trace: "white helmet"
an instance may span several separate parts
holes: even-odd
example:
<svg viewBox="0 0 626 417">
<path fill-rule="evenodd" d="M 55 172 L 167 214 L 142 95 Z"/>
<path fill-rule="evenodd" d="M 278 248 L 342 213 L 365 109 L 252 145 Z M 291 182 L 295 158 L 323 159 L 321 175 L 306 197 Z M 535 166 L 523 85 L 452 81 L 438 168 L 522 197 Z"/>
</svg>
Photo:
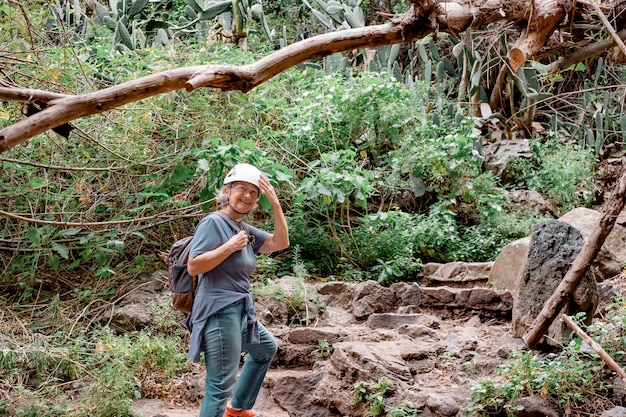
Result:
<svg viewBox="0 0 626 417">
<path fill-rule="evenodd" d="M 226 176 L 224 180 L 224 185 L 235 182 L 241 181 L 249 183 L 254 185 L 260 189 L 259 183 L 259 179 L 262 174 L 260 170 L 252 165 L 244 163 L 242 163 L 234 166 L 229 172 Z"/>
</svg>

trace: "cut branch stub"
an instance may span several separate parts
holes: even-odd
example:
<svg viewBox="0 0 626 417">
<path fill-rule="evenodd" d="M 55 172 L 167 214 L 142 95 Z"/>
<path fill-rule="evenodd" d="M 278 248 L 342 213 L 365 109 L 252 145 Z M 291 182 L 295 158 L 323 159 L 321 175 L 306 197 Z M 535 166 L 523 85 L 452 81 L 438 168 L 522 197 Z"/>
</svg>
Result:
<svg viewBox="0 0 626 417">
<path fill-rule="evenodd" d="M 534 6 L 527 25 L 522 34 L 509 53 L 510 65 L 515 72 L 525 64 L 528 59 L 536 54 L 544 45 L 547 38 L 553 31 L 559 22 L 562 21 L 566 14 L 566 10 L 559 0 L 537 0 L 530 3 Z"/>
</svg>

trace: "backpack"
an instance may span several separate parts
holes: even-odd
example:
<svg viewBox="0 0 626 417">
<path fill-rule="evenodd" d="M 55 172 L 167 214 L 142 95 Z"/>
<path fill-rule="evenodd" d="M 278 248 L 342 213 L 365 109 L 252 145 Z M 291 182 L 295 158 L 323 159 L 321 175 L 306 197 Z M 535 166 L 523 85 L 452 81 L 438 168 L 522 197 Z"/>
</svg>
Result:
<svg viewBox="0 0 626 417">
<path fill-rule="evenodd" d="M 187 314 L 191 312 L 197 285 L 197 276 L 191 276 L 187 270 L 187 264 L 193 236 L 188 236 L 175 242 L 168 253 L 165 260 L 168 270 L 168 285 L 172 295 L 172 304 L 175 309 Z M 227 215 L 219 211 L 217 213 L 230 227 L 234 233 L 238 233 L 242 226 L 238 225 Z M 243 227 L 247 234 L 251 236 L 249 227 L 244 224 Z"/>
<path fill-rule="evenodd" d="M 187 271 L 187 264 L 193 236 L 189 236 L 179 240 L 174 243 L 166 257 L 166 263 L 168 271 L 168 285 L 172 295 L 172 303 L 174 308 L 184 313 L 189 314 L 192 308 L 197 284 L 197 276 L 191 276 Z"/>
</svg>

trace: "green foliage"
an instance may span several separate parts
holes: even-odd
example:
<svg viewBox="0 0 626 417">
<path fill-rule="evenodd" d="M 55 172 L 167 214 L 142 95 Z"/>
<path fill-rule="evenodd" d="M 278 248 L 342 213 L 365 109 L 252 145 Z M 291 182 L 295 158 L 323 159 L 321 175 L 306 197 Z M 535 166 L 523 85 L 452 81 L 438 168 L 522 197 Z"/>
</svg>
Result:
<svg viewBox="0 0 626 417">
<path fill-rule="evenodd" d="M 315 270 L 324 274 L 328 274 L 335 270 L 338 264 L 344 263 L 339 247 L 339 242 L 328 233 L 328 228 L 324 219 L 306 216 L 311 212 L 300 209 L 293 209 L 287 219 L 290 232 L 290 244 L 295 247 L 299 247 L 303 257 L 315 265 Z"/>
<path fill-rule="evenodd" d="M 311 70 L 288 72 L 248 93 L 199 91 L 189 96 L 176 92 L 147 99 L 141 107 L 77 123 L 94 141 L 69 141 L 61 146 L 38 137 L 10 155 L 54 165 L 98 167 L 106 172 L 45 169 L 4 162 L 3 180 L 12 186 L 0 194 L 13 198 L 8 210 L 23 212 L 22 207 L 33 207 L 33 213 L 51 220 L 72 221 L 72 213 L 87 213 L 91 222 L 116 220 L 124 223 L 115 230 L 100 229 L 87 232 L 85 228 L 71 236 L 62 236 L 64 229 L 51 226 L 26 227 L 16 224 L 3 231 L 5 238 L 30 236 L 31 252 L 21 254 L 4 264 L 4 276 L 18 276 L 25 299 L 34 292 L 36 271 L 44 267 L 61 274 L 71 272 L 110 279 L 125 271 L 154 267 L 154 260 L 139 254 L 138 248 L 168 247 L 173 239 L 171 231 L 155 226 L 174 214 L 200 213 L 193 208 L 200 203 L 204 211 L 214 208 L 211 200 L 226 170 L 241 159 L 264 166 L 274 184 L 281 188 L 293 244 L 301 247 L 301 256 L 309 271 L 359 280 L 373 278 L 388 283 L 410 277 L 421 260 L 493 259 L 497 251 L 521 232 L 502 234 L 498 219 L 511 222 L 513 215 L 500 217 L 503 196 L 494 178 L 480 171 L 480 153 L 473 121 L 442 100 L 437 101 L 436 112 L 425 113 L 431 92 L 426 84 L 416 83 L 409 90 L 386 75 L 370 73 L 347 79 L 339 75 L 319 77 Z M 91 49 L 97 61 L 68 71 L 73 84 L 82 76 L 96 74 L 116 82 L 147 74 L 154 68 L 164 69 L 203 62 L 250 62 L 256 58 L 233 47 L 206 42 L 201 52 L 165 52 L 157 48 L 137 52 L 143 59 L 135 62 L 98 44 Z M 412 214 L 412 241 L 392 228 L 372 229 L 370 224 L 362 224 L 373 207 L 378 211 L 381 201 Z M 467 225 L 456 214 L 459 203 L 469 204 L 480 214 L 480 223 Z M 152 219 L 137 227 L 124 227 L 139 218 Z M 125 166 L 109 168 L 122 155 Z M 68 56 L 53 55 L 49 60 L 67 61 Z M 194 223 L 189 222 L 180 233 L 189 233 Z"/>
<path fill-rule="evenodd" d="M 357 204 L 364 208 L 367 204 L 368 198 L 374 194 L 373 176 L 371 172 L 358 166 L 355 152 L 351 150 L 343 150 L 333 153 L 322 154 L 319 159 L 311 163 L 308 168 L 307 177 L 303 179 L 297 191 L 294 207 L 301 207 L 312 213 L 324 216 L 328 228 L 333 239 L 340 242 L 339 234 L 343 233 L 350 225 L 350 214 L 353 204 Z M 345 256 L 345 248 L 341 248 Z"/>
<path fill-rule="evenodd" d="M 370 171 L 359 167 L 355 151 L 347 149 L 331 153 L 323 153 L 319 159 L 311 163 L 308 168 L 308 175 L 302 182 L 300 187 L 297 191 L 298 195 L 295 201 L 296 205 L 304 203 L 320 212 L 334 216 L 338 212 L 350 208 L 351 204 L 355 203 L 365 208 L 368 198 L 372 196 L 375 190 L 372 184 L 374 178 Z"/>
<path fill-rule="evenodd" d="M 346 241 L 344 245 L 352 256 L 353 261 L 362 269 L 371 272 L 372 278 L 384 284 L 389 284 L 409 276 L 420 268 L 420 263 L 414 248 L 414 235 L 415 225 L 410 216 L 398 211 L 392 211 L 384 213 L 370 214 L 359 219 L 361 224 L 352 228 L 351 233 L 343 236 Z"/>
<path fill-rule="evenodd" d="M 4 381 L 10 382 L 38 380 L 42 377 L 55 381 L 66 381 L 77 377 L 81 371 L 78 363 L 79 355 L 73 358 L 72 353 L 78 353 L 77 349 L 80 343 L 70 344 L 65 348 L 57 347 L 55 341 L 38 334 L 34 334 L 31 342 L 23 345 L 1 334 L 3 348 L 0 354 L 0 374 Z"/>
<path fill-rule="evenodd" d="M 416 408 L 414 404 L 409 401 L 405 401 L 387 411 L 386 417 L 416 417 L 421 414 L 423 410 Z"/>
<path fill-rule="evenodd" d="M 164 338 L 146 331 L 135 334 L 128 334 L 121 336 L 116 336 L 109 330 L 104 328 L 95 337 L 99 341 L 94 361 L 98 376 L 97 382 L 89 388 L 88 397 L 92 399 L 93 409 L 97 416 L 129 415 L 133 399 L 141 398 L 141 377 L 157 372 L 162 373 L 167 381 L 184 369 L 185 357 L 183 353 L 178 350 L 182 340 L 175 338 Z"/>
<path fill-rule="evenodd" d="M 489 379 L 483 380 L 471 390 L 471 400 L 467 410 L 468 415 L 479 415 L 483 416 L 496 415 L 503 412 L 511 416 L 515 408 L 511 404 L 516 398 L 538 394 L 551 397 L 558 401 L 563 410 L 568 410 L 577 405 L 583 404 L 588 400 L 589 388 L 598 379 L 598 373 L 602 367 L 601 360 L 597 357 L 584 354 L 579 347 L 569 347 L 558 354 L 552 354 L 542 357 L 530 352 L 525 352 L 518 350 L 510 357 L 510 362 L 498 368 L 497 373 L 501 376 L 499 380 Z"/>
<path fill-rule="evenodd" d="M 302 249 L 298 246 L 294 246 L 293 251 L 293 273 L 296 278 L 303 281 L 310 275 L 305 264 L 302 259 L 300 254 Z"/>
<path fill-rule="evenodd" d="M 321 360 L 325 360 L 329 358 L 332 352 L 332 347 L 330 343 L 326 340 L 318 340 L 318 346 L 314 351 L 313 353 L 317 358 Z"/>
<path fill-rule="evenodd" d="M 185 353 L 181 352 L 182 342 L 179 337 L 164 336 L 148 330 L 119 336 L 106 327 L 91 334 L 80 333 L 71 336 L 62 328 L 52 337 L 33 332 L 27 340 L 16 340 L 0 335 L 3 348 L 0 354 L 0 378 L 15 388 L 11 409 L 17 410 L 17 416 L 41 415 L 57 416 L 67 415 L 69 407 L 73 416 L 130 416 L 132 400 L 140 397 L 143 383 L 159 373 L 165 383 L 187 369 Z M 52 395 L 70 403 L 61 392 L 54 393 L 54 385 L 61 383 L 66 384 L 74 381 L 87 381 L 85 395 L 73 400 L 71 407 L 62 402 L 54 406 L 45 400 L 45 395 Z M 36 391 L 21 390 L 20 384 L 33 387 Z M 24 406 L 20 405 L 23 399 Z"/>
<path fill-rule="evenodd" d="M 447 261 L 455 251 L 460 241 L 460 233 L 457 225 L 455 213 L 448 209 L 447 205 L 447 201 L 434 204 L 430 207 L 430 213 L 427 215 L 418 215 L 414 230 L 415 248 L 425 258 L 429 259 Z"/>
<path fill-rule="evenodd" d="M 472 179 L 479 176 L 481 172 L 481 156 L 477 146 L 479 132 L 473 129 L 470 118 L 466 118 L 456 125 L 454 119 L 447 119 L 440 124 L 424 123 L 408 135 L 397 148 L 389 153 L 388 160 L 390 166 L 400 167 L 394 174 L 407 178 L 414 194 L 419 197 L 429 193 L 434 193 L 441 199 L 448 199 L 463 198 L 468 191 Z"/>
<path fill-rule="evenodd" d="M 604 320 L 597 320 L 587 326 L 582 321 L 583 317 L 574 316 L 574 318 L 578 323 L 592 338 L 597 343 L 602 346 L 607 354 L 621 363 L 626 355 L 626 298 L 620 296 L 615 298 L 611 304 L 606 307 L 605 311 Z M 579 337 L 575 340 L 575 344 L 578 348 L 583 342 Z"/>
<path fill-rule="evenodd" d="M 459 227 L 459 238 L 453 250 L 447 255 L 447 259 L 470 262 L 485 262 L 494 261 L 498 254 L 512 241 L 529 236 L 533 225 L 551 220 L 552 216 L 546 214 L 542 215 L 528 209 L 503 212 L 484 218 L 479 224 Z"/>
<path fill-rule="evenodd" d="M 382 416 L 385 410 L 385 396 L 390 385 L 389 379 L 382 376 L 376 384 L 360 381 L 354 384 L 353 389 L 357 402 L 363 402 L 368 404 L 369 406 L 368 416 Z"/>
<path fill-rule="evenodd" d="M 231 42 L 236 43 L 247 35 L 246 27 L 257 21 L 271 43 L 276 33 L 270 28 L 261 3 L 252 3 L 247 0 L 210 0 L 206 1 L 186 0 L 169 1 L 165 0 L 111 0 L 107 2 L 94 2 L 83 4 L 77 1 L 51 6 L 51 17 L 46 20 L 46 24 L 59 42 L 63 42 L 70 36 L 75 43 L 82 43 L 80 38 L 85 36 L 87 40 L 105 43 L 109 39 L 116 50 L 124 53 L 154 47 L 168 47 L 174 42 L 182 40 L 196 42 L 206 37 L 207 33 L 216 32 L 215 27 L 217 22 L 236 38 Z"/>
<path fill-rule="evenodd" d="M 534 158 L 520 161 L 517 168 L 521 174 L 519 178 L 520 185 L 533 189 L 546 196 L 558 207 L 561 214 L 577 207 L 587 207 L 594 199 L 594 191 L 592 179 L 595 159 L 592 152 L 581 150 L 570 144 L 561 144 L 553 139 L 544 142 L 536 141 L 532 143 Z"/>
<path fill-rule="evenodd" d="M 416 417 L 421 411 L 415 408 L 413 404 L 407 401 L 392 407 L 386 404 L 386 399 L 391 393 L 390 387 L 391 383 L 387 377 L 381 377 L 375 384 L 362 381 L 359 381 L 354 384 L 352 389 L 357 402 L 366 403 L 369 407 L 367 416 L 407 417 Z"/>
<path fill-rule="evenodd" d="M 423 99 L 385 74 L 370 73 L 366 72 L 356 77 L 345 79 L 340 75 L 320 77 L 307 77 L 302 81 L 306 87 L 301 95 L 292 97 L 293 104 L 286 116 L 290 119 L 295 141 L 293 152 L 310 161 L 322 154 L 347 149 L 353 149 L 362 156 L 366 155 L 371 158 L 373 163 L 379 163 L 382 155 L 387 151 L 397 146 L 402 133 L 412 127 L 419 114 L 415 110 Z"/>
<path fill-rule="evenodd" d="M 261 281 L 265 282 L 269 279 L 273 279 L 276 277 L 279 266 L 279 262 L 270 256 L 265 254 L 261 254 L 257 256 L 256 262 L 255 277 Z"/>
</svg>

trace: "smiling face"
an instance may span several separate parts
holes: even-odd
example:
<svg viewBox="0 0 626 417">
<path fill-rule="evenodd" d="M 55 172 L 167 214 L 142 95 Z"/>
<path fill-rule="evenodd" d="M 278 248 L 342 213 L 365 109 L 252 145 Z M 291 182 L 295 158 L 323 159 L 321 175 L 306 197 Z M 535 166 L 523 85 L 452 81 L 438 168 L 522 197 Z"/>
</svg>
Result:
<svg viewBox="0 0 626 417">
<path fill-rule="evenodd" d="M 237 212 L 240 213 L 246 213 L 252 210 L 255 206 L 259 196 L 259 189 L 254 185 L 243 181 L 239 181 L 231 184 L 229 187 L 225 187 L 228 198 L 229 206 Z"/>
</svg>

